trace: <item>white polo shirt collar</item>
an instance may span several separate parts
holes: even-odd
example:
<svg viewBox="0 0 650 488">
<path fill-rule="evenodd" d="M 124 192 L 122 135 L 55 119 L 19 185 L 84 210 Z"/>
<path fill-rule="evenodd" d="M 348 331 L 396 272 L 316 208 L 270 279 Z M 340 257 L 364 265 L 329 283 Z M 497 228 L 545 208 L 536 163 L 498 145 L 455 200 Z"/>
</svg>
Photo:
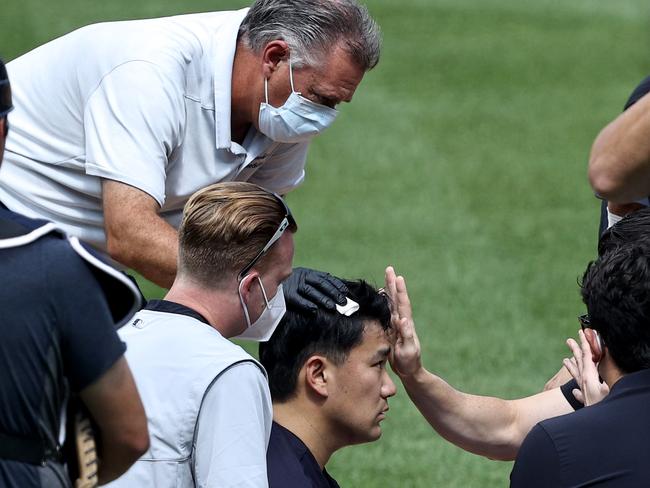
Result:
<svg viewBox="0 0 650 488">
<path fill-rule="evenodd" d="M 248 11 L 248 7 L 235 12 L 238 17 L 238 22 L 223 23 L 214 35 L 211 48 L 212 71 L 215 113 L 215 137 L 217 149 L 227 149 L 236 154 L 241 154 L 246 152 L 242 146 L 232 142 L 230 121 L 231 117 L 231 105 L 232 71 L 237 43 L 238 32 L 240 25 Z"/>
</svg>

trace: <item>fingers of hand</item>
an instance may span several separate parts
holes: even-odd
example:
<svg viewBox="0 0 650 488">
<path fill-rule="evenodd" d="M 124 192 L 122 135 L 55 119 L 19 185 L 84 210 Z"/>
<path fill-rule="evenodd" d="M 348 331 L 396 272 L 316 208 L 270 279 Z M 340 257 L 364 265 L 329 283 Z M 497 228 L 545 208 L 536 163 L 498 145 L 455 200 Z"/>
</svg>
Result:
<svg viewBox="0 0 650 488">
<path fill-rule="evenodd" d="M 580 372 L 578 367 L 574 358 L 565 358 L 563 361 L 564 366 L 565 366 L 571 375 L 576 381 L 580 382 Z"/>
<path fill-rule="evenodd" d="M 301 296 L 308 301 L 312 302 L 313 306 L 321 306 L 329 310 L 335 309 L 335 302 L 329 297 L 318 289 L 310 285 L 305 284 L 297 291 Z"/>
<path fill-rule="evenodd" d="M 583 360 L 590 362 L 592 357 L 592 352 L 589 343 L 586 338 L 586 336 L 583 330 L 579 331 L 580 344 L 583 356 Z"/>
<path fill-rule="evenodd" d="M 312 313 L 316 312 L 317 308 L 318 307 L 311 302 L 303 298 L 297 294 L 287 294 L 285 291 L 285 298 L 288 306 L 306 311 Z"/>
<path fill-rule="evenodd" d="M 316 289 L 324 295 L 329 297 L 332 300 L 340 304 L 344 304 L 346 300 L 346 296 L 349 291 L 343 282 L 337 278 L 325 273 L 318 272 L 310 274 L 305 278 L 305 283 Z"/>
<path fill-rule="evenodd" d="M 572 361 L 577 367 L 580 372 L 582 369 L 582 352 L 580 347 L 577 342 L 573 339 L 569 338 L 566 342 L 571 351 L 573 355 Z"/>
<path fill-rule="evenodd" d="M 573 389 L 572 392 L 573 395 L 575 399 L 584 404 L 585 402 L 585 400 L 581 390 L 577 389 Z"/>
</svg>

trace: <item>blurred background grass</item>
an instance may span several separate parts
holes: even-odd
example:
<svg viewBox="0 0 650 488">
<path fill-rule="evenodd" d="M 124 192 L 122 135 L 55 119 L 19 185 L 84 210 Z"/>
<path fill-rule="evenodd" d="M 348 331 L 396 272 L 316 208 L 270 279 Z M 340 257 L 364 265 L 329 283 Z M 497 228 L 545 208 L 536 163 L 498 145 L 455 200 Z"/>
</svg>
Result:
<svg viewBox="0 0 650 488">
<path fill-rule="evenodd" d="M 381 286 L 385 264 L 392 264 L 407 277 L 427 366 L 464 391 L 515 397 L 539 391 L 566 355 L 563 340 L 579 327 L 574 317 L 583 311 L 575 282 L 595 253 L 598 207 L 585 178 L 589 147 L 598 130 L 620 111 L 633 86 L 650 71 L 647 1 L 639 0 L 540 0 L 533 2 L 510 0 L 368 0 L 367 4 L 384 31 L 384 49 L 379 67 L 365 77 L 351 105 L 343 107 L 335 126 L 311 145 L 306 183 L 287 198 L 300 224 L 295 264 L 319 268 L 347 278 L 364 277 Z M 344 487 L 497 487 L 507 485 L 511 464 L 476 457 L 442 441 L 419 415 L 400 386 L 379 443 L 348 448 L 336 454 L 328 468 Z M 7 61 L 46 41 L 91 22 L 234 8 L 247 5 L 247 0 L 155 0 L 96 2 L 77 0 L 4 0 L 0 20 L 0 55 Z M 148 297 L 161 296 L 163 291 L 143 282 Z"/>
</svg>

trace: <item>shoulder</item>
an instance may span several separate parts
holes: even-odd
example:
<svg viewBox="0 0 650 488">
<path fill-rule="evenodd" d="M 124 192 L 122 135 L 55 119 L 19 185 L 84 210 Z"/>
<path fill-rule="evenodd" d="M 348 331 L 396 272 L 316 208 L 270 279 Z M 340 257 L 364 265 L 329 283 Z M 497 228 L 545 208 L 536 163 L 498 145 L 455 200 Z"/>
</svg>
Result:
<svg viewBox="0 0 650 488">
<path fill-rule="evenodd" d="M 283 427 L 273 421 L 267 454 L 267 465 L 269 484 L 269 488 L 286 488 L 312 486 L 312 482 L 307 476 L 302 467 L 300 459 L 304 453 L 304 449 L 294 442 L 292 434 Z"/>
</svg>

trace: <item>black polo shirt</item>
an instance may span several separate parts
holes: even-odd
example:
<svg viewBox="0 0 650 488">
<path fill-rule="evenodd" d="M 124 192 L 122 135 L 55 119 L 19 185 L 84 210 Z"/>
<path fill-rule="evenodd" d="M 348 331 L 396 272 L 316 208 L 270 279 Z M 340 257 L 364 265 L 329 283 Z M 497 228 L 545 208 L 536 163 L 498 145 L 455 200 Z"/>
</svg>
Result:
<svg viewBox="0 0 650 488">
<path fill-rule="evenodd" d="M 339 488 L 338 483 L 329 475 L 325 469 L 321 470 L 319 465 L 307 446 L 295 435 L 287 429 L 273 421 L 267 456 L 267 465 L 269 488 Z"/>
<path fill-rule="evenodd" d="M 520 449 L 511 476 L 511 488 L 581 487 L 585 486 L 628 487 L 650 486 L 650 463 L 648 459 L 648 444 L 650 437 L 650 369 L 626 375 L 614 384 L 608 396 L 599 403 L 570 414 L 546 420 L 536 425 L 527 436 Z"/>
</svg>

